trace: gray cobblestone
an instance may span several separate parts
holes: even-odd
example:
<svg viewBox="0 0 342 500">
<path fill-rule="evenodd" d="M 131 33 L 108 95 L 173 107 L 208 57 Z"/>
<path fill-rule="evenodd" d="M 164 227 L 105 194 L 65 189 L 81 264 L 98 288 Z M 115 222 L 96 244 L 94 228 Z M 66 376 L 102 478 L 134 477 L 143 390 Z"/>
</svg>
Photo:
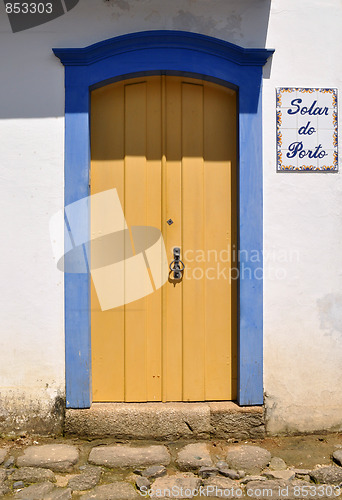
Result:
<svg viewBox="0 0 342 500">
<path fill-rule="evenodd" d="M 8 451 L 6 448 L 0 448 L 0 466 L 3 463 L 7 455 Z"/>
<path fill-rule="evenodd" d="M 155 481 L 151 487 L 152 497 L 161 498 L 171 498 L 175 499 L 192 498 L 194 497 L 194 492 L 199 488 L 201 484 L 201 480 L 195 476 L 189 476 L 185 477 L 180 475 L 173 475 L 175 476 L 170 476 L 159 478 Z"/>
<path fill-rule="evenodd" d="M 71 479 L 70 479 L 68 483 L 68 487 L 75 491 L 81 491 L 88 490 L 96 486 L 100 480 L 101 474 L 102 472 L 100 468 L 95 467 L 91 467 L 84 470 L 81 474 L 77 475 Z"/>
<path fill-rule="evenodd" d="M 226 459 L 230 467 L 234 469 L 242 469 L 248 473 L 253 474 L 261 472 L 270 462 L 271 458 L 271 453 L 267 450 L 258 446 L 244 445 L 237 446 L 231 447 L 228 451 Z"/>
<path fill-rule="evenodd" d="M 35 484 L 25 488 L 15 494 L 15 500 L 46 500 L 49 493 L 51 493 L 54 488 L 53 484 L 49 482 L 39 484 Z"/>
<path fill-rule="evenodd" d="M 207 467 L 212 467 L 213 465 L 212 459 L 211 459 L 208 446 L 206 443 L 195 443 L 193 444 L 189 444 L 180 450 L 177 456 L 176 463 L 180 470 L 186 471 L 195 470 L 200 468 L 204 466 Z"/>
<path fill-rule="evenodd" d="M 138 493 L 130 483 L 117 481 L 113 483 L 101 486 L 97 486 L 92 492 L 86 493 L 83 497 L 82 495 L 82 500 L 94 500 L 92 499 L 101 500 L 133 500 L 137 498 L 141 498 L 140 494 Z"/>
<path fill-rule="evenodd" d="M 203 441 L 186 444 L 172 443 L 164 445 L 153 445 L 142 442 L 138 445 L 117 444 L 109 443 L 95 446 L 89 441 L 77 442 L 65 440 L 65 444 L 43 444 L 37 445 L 18 445 L 6 446 L 8 453 L 0 469 L 0 497 L 6 500 L 131 500 L 145 497 L 150 488 L 155 498 L 194 498 L 197 489 L 205 489 L 206 498 L 224 498 L 222 490 L 229 491 L 229 498 L 248 498 L 280 500 L 301 500 L 307 497 L 329 500 L 333 497 L 339 498 L 331 488 L 342 483 L 342 467 L 337 464 L 336 453 L 342 449 L 324 443 L 325 451 L 319 455 L 320 459 L 314 462 L 308 448 L 279 449 L 277 441 L 265 440 L 265 448 L 245 443 L 235 445 L 222 441 Z M 10 452 L 19 467 L 4 468 Z M 268 446 L 287 459 L 276 457 L 270 461 Z M 327 459 L 326 465 L 317 465 Z M 246 477 L 243 468 L 250 472 Z M 293 465 L 286 468 L 286 462 Z M 234 468 L 229 468 L 234 462 Z"/>
<path fill-rule="evenodd" d="M 10 475 L 10 479 L 16 481 L 22 481 L 26 483 L 35 483 L 47 481 L 56 482 L 56 479 L 54 474 L 51 470 L 38 467 L 22 467 L 17 469 Z"/>
<path fill-rule="evenodd" d="M 146 446 L 136 447 L 116 445 L 117 446 L 102 446 L 93 448 L 90 453 L 89 458 L 89 462 L 96 465 L 103 465 L 109 467 L 121 467 L 125 468 L 142 466 L 157 465 L 169 465 L 171 458 L 166 446 L 161 445 L 153 446 Z"/>
<path fill-rule="evenodd" d="M 70 471 L 77 462 L 79 457 L 79 452 L 76 447 L 69 445 L 58 444 L 54 445 L 29 446 L 24 452 L 24 454 L 17 459 L 17 463 L 18 467 L 29 466 L 36 466 L 51 469 L 55 471 L 65 472 Z"/>
</svg>

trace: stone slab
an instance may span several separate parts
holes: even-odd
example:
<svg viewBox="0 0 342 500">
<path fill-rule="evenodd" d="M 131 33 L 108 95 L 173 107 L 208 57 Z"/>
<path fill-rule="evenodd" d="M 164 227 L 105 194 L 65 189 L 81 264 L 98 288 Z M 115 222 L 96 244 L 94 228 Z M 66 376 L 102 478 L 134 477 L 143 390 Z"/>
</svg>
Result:
<svg viewBox="0 0 342 500">
<path fill-rule="evenodd" d="M 0 451 L 0 466 L 3 463 L 7 455 L 8 451 L 9 450 L 5 448 L 1 448 Z"/>
<path fill-rule="evenodd" d="M 278 500 L 282 499 L 281 498 L 281 494 L 279 494 L 281 490 L 286 487 L 285 482 L 277 481 L 273 481 L 253 481 L 248 483 L 245 490 L 248 498 L 252 498 L 263 499 L 270 498 Z M 285 499 L 287 500 L 289 496 L 285 495 Z"/>
<path fill-rule="evenodd" d="M 143 476 L 149 479 L 155 479 L 162 476 L 166 475 L 167 471 L 165 466 L 161 465 L 154 465 L 150 466 L 142 472 L 142 476 Z"/>
<path fill-rule="evenodd" d="M 287 468 L 287 466 L 285 462 L 282 458 L 278 457 L 272 457 L 270 461 L 269 468 L 272 470 L 286 470 Z"/>
<path fill-rule="evenodd" d="M 137 498 L 141 498 L 141 496 L 134 488 L 130 483 L 124 482 L 116 482 L 109 484 L 95 487 L 94 490 L 82 496 L 82 500 L 94 500 L 92 499 L 101 500 L 132 500 Z"/>
<path fill-rule="evenodd" d="M 236 470 L 230 469 L 227 467 L 220 467 L 219 470 L 219 472 L 221 475 L 234 480 L 239 479 L 240 479 L 240 475 Z"/>
<path fill-rule="evenodd" d="M 95 447 L 91 450 L 88 461 L 93 464 L 98 465 L 102 465 L 113 468 L 120 467 L 126 468 L 143 466 L 158 465 L 168 465 L 172 459 L 166 447 L 162 445 L 158 445 L 137 447 L 120 445 L 116 445 L 114 446 L 103 446 Z"/>
<path fill-rule="evenodd" d="M 237 470 L 240 469 L 244 470 L 247 474 L 253 474 L 261 472 L 269 463 L 271 459 L 271 453 L 267 450 L 263 448 L 257 446 L 245 445 L 240 445 L 238 446 L 233 446 L 229 448 L 227 453 L 226 460 L 230 467 Z"/>
<path fill-rule="evenodd" d="M 265 437 L 265 425 L 264 410 L 262 406 L 241 407 L 232 402 L 213 402 L 208 404 L 210 405 L 210 422 L 212 429 L 212 436 L 219 439 L 260 439 Z"/>
<path fill-rule="evenodd" d="M 74 410 L 76 409 L 66 409 L 65 426 L 65 434 L 92 437 L 104 437 L 108 436 L 118 439 L 161 439 L 196 438 L 200 437 L 209 438 L 211 429 L 210 422 L 210 409 L 208 404 L 203 403 L 93 403 L 90 409 Z"/>
<path fill-rule="evenodd" d="M 56 488 L 50 493 L 48 495 L 44 500 L 70 500 L 72 497 L 72 492 L 70 488 Z"/>
<path fill-rule="evenodd" d="M 17 467 L 38 467 L 47 468 L 55 471 L 66 472 L 70 471 L 77 462 L 79 457 L 79 452 L 77 448 L 71 445 L 58 444 L 54 445 L 50 445 L 30 446 L 24 450 L 24 454 L 17 459 Z"/>
<path fill-rule="evenodd" d="M 17 489 L 21 488 L 20 489 L 25 487 L 25 483 L 22 481 L 15 481 L 13 484 L 13 489 Z"/>
<path fill-rule="evenodd" d="M 198 474 L 202 479 L 206 479 L 217 475 L 218 473 L 218 468 L 216 467 L 211 467 L 203 466 L 199 469 Z"/>
<path fill-rule="evenodd" d="M 198 439 L 219 438 L 260 438 L 265 436 L 264 416 L 263 407 L 240 407 L 232 402 L 202 403 L 184 403 L 180 402 L 164 403 L 93 403 L 90 409 L 66 409 L 64 434 L 91 437 L 104 437 L 108 436 L 115 439 L 155 439 L 172 440 L 182 438 Z"/>
<path fill-rule="evenodd" d="M 22 467 L 17 469 L 11 474 L 10 479 L 14 481 L 22 481 L 25 483 L 33 483 L 50 481 L 51 482 L 56 482 L 56 478 L 54 473 L 48 469 L 37 467 Z"/>
<path fill-rule="evenodd" d="M 341 466 L 342 466 L 342 449 L 337 449 L 337 450 L 333 452 L 333 458 L 336 463 Z"/>
<path fill-rule="evenodd" d="M 3 464 L 3 467 L 7 469 L 11 468 L 15 463 L 15 457 L 13 456 L 9 456 Z"/>
<path fill-rule="evenodd" d="M 233 499 L 241 498 L 243 493 L 243 488 L 237 482 L 225 477 L 214 477 L 206 480 L 203 485 L 203 489 L 205 497 L 214 498 L 235 498 Z"/>
<path fill-rule="evenodd" d="M 283 480 L 287 481 L 291 480 L 295 478 L 295 472 L 291 470 L 275 470 L 271 471 L 264 471 L 263 474 L 269 479 Z"/>
<path fill-rule="evenodd" d="M 205 443 L 192 443 L 194 444 L 189 444 L 184 447 L 179 451 L 177 456 L 176 463 L 179 469 L 183 471 L 187 471 L 196 470 L 202 467 L 210 467 L 214 465 L 210 456 L 208 445 Z"/>
<path fill-rule="evenodd" d="M 95 487 L 99 482 L 101 477 L 102 471 L 99 467 L 90 467 L 86 469 L 80 474 L 75 476 L 68 481 L 68 486 L 71 490 L 76 491 L 82 491 L 89 490 Z"/>
<path fill-rule="evenodd" d="M 314 481 L 318 483 L 322 483 L 338 485 L 342 483 L 342 467 L 336 466 L 326 466 L 315 469 L 310 472 L 310 476 Z"/>
<path fill-rule="evenodd" d="M 149 479 L 147 477 L 141 476 L 137 476 L 135 480 L 135 483 L 138 489 L 143 491 L 147 491 L 150 487 L 151 483 Z"/>
<path fill-rule="evenodd" d="M 14 498 L 17 500 L 46 500 L 48 496 L 54 488 L 53 484 L 49 482 L 43 482 L 45 483 L 35 484 L 27 487 L 20 491 L 16 493 Z"/>
<path fill-rule="evenodd" d="M 151 498 L 162 498 L 169 499 L 167 498 L 178 499 L 185 499 L 194 498 L 196 493 L 201 485 L 201 480 L 194 476 L 183 477 L 179 475 L 169 476 L 156 479 L 156 480 L 151 487 Z"/>
<path fill-rule="evenodd" d="M 72 494 L 71 489 L 60 488 L 56 488 L 52 485 L 48 483 L 41 483 L 43 484 L 32 485 L 22 490 L 15 495 L 15 500 L 69 500 L 72 498 Z"/>
</svg>

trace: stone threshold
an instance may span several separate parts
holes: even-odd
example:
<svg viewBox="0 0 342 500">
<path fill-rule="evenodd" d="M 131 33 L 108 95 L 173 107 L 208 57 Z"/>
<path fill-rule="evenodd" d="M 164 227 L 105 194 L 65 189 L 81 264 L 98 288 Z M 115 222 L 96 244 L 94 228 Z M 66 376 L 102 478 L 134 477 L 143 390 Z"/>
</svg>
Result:
<svg viewBox="0 0 342 500">
<path fill-rule="evenodd" d="M 152 439 L 163 440 L 188 439 L 259 439 L 265 437 L 265 429 L 264 408 L 260 406 L 241 407 L 232 401 L 224 402 L 207 402 L 193 403 L 184 402 L 152 403 L 93 403 L 90 409 L 66 409 L 64 428 L 64 432 L 66 436 L 91 437 L 95 438 L 110 437 L 116 439 L 142 439 L 147 440 Z"/>
</svg>

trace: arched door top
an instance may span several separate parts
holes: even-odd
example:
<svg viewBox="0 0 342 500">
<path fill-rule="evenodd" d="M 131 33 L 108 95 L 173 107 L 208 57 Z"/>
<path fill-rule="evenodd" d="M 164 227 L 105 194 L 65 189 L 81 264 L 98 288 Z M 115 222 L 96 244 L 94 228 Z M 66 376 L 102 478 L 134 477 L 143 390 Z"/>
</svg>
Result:
<svg viewBox="0 0 342 500">
<path fill-rule="evenodd" d="M 132 33 L 112 38 L 96 43 L 84 48 L 56 48 L 52 50 L 65 66 L 70 65 L 87 65 L 95 63 L 107 58 L 125 53 L 151 49 L 168 50 L 178 48 L 199 53 L 206 53 L 217 56 L 237 64 L 244 66 L 263 66 L 275 50 L 260 48 L 244 48 L 235 44 L 204 35 L 194 33 L 179 31 L 163 31 L 157 30 Z"/>
</svg>

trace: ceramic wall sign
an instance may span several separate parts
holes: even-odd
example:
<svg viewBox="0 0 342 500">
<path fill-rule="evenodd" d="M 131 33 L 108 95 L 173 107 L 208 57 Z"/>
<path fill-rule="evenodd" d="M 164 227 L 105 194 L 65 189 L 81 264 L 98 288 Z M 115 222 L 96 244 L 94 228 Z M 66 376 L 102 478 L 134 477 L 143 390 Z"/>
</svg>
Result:
<svg viewBox="0 0 342 500">
<path fill-rule="evenodd" d="M 338 170 L 338 134 L 337 111 L 337 89 L 331 88 L 295 88 L 281 87 L 276 90 L 276 99 L 277 109 L 276 113 L 277 127 L 277 171 L 318 171 L 322 172 Z"/>
</svg>

